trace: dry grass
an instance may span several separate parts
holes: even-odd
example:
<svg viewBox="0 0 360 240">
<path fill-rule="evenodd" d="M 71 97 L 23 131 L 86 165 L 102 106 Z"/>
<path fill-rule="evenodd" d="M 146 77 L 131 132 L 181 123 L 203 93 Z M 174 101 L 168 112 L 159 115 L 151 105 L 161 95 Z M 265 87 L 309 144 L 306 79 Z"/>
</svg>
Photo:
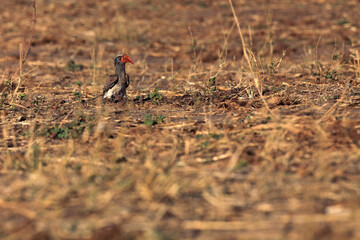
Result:
<svg viewBox="0 0 360 240">
<path fill-rule="evenodd" d="M 335 1 L 314 1 L 292 4 L 282 1 L 228 1 L 74 1 L 52 1 L 38 0 L 34 6 L 31 1 L 5 1 L 0 11 L 1 20 L 0 65 L 0 238 L 8 239 L 360 239 L 360 201 L 359 40 L 359 7 L 355 0 L 340 4 Z M 113 72 L 112 59 L 119 51 L 125 51 L 136 63 L 126 68 L 131 78 L 128 102 L 106 103 L 98 98 L 107 75 Z"/>
</svg>

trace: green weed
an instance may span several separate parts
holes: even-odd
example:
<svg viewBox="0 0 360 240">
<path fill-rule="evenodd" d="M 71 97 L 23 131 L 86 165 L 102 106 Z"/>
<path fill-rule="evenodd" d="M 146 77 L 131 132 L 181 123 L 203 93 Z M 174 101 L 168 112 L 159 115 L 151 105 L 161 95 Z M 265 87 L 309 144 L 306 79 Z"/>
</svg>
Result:
<svg viewBox="0 0 360 240">
<path fill-rule="evenodd" d="M 21 100 L 24 100 L 25 99 L 27 95 L 24 93 L 20 93 L 22 94 L 19 94 L 18 98 Z"/>
<path fill-rule="evenodd" d="M 69 124 L 65 124 L 62 126 L 57 125 L 54 127 L 46 130 L 46 136 L 47 136 L 53 139 L 60 139 L 77 138 L 81 136 L 84 132 L 87 126 L 92 132 L 92 124 L 88 124 L 86 119 L 82 116 L 80 116 L 74 120 L 70 123 Z"/>
<path fill-rule="evenodd" d="M 148 126 L 153 126 L 155 125 L 163 122 L 165 118 L 165 116 L 161 115 L 156 115 L 148 114 L 150 115 L 146 115 L 145 118 L 144 124 Z"/>
<path fill-rule="evenodd" d="M 74 92 L 73 95 L 77 97 L 78 100 L 80 100 L 82 96 L 83 95 L 79 92 Z"/>
<path fill-rule="evenodd" d="M 345 25 L 349 23 L 350 23 L 348 19 L 342 19 L 338 21 L 337 24 L 341 26 L 341 25 Z"/>
<path fill-rule="evenodd" d="M 158 91 L 160 90 L 157 88 L 155 88 L 152 93 L 151 93 L 149 97 L 151 98 L 149 99 L 152 99 L 154 104 L 158 104 L 158 100 L 159 102 L 162 98 L 162 93 L 161 95 Z"/>
<path fill-rule="evenodd" d="M 211 93 L 217 90 L 216 85 L 216 77 L 212 77 L 208 79 L 209 83 L 209 90 Z"/>
<path fill-rule="evenodd" d="M 70 71 L 75 72 L 80 71 L 84 69 L 84 66 L 80 64 L 76 64 L 74 60 L 72 59 L 70 59 L 67 64 L 66 69 Z"/>
</svg>

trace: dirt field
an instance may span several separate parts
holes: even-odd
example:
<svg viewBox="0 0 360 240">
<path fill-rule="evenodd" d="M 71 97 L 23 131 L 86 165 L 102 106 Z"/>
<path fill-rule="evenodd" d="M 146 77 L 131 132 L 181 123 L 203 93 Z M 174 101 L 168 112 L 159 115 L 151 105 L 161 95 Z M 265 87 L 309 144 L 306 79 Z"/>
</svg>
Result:
<svg viewBox="0 0 360 240">
<path fill-rule="evenodd" d="M 154 239 L 159 240 L 182 239 L 300 239 L 360 239 L 360 0 L 311 0 L 301 1 L 233 0 L 236 21 L 229 1 L 183 0 L 105 0 L 37 0 L 35 7 L 30 0 L 3 0 L 0 10 L 0 239 Z M 118 52 L 127 53 L 136 64 L 126 66 L 131 81 L 127 101 L 104 102 L 100 96 L 108 75 L 114 72 L 113 59 Z"/>
</svg>

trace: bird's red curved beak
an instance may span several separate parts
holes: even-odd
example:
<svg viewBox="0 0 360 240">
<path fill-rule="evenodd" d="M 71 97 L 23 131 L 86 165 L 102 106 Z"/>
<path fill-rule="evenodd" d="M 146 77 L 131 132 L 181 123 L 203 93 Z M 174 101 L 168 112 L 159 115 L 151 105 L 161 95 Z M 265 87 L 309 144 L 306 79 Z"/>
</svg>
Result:
<svg viewBox="0 0 360 240">
<path fill-rule="evenodd" d="M 121 62 L 129 62 L 133 64 L 135 64 L 133 62 L 128 55 L 124 55 L 122 58 Z"/>
</svg>

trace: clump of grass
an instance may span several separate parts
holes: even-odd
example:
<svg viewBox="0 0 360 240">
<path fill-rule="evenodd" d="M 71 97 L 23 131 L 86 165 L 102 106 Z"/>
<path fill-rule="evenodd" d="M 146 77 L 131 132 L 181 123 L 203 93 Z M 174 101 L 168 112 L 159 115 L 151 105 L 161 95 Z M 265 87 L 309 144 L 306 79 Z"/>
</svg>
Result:
<svg viewBox="0 0 360 240">
<path fill-rule="evenodd" d="M 1 84 L 0 85 L 0 107 L 2 107 L 9 104 L 9 96 L 11 96 L 14 86 L 13 82 L 10 80 L 6 81 L 5 81 Z"/>
<path fill-rule="evenodd" d="M 209 135 L 210 137 L 215 139 L 218 140 L 224 137 L 224 134 L 220 133 L 222 134 L 213 133 L 209 133 Z"/>
<path fill-rule="evenodd" d="M 149 97 L 150 97 L 150 98 L 153 102 L 154 104 L 158 104 L 158 100 L 159 102 L 162 98 L 162 94 L 159 93 L 159 89 L 157 88 L 155 88 L 152 93 L 151 93 Z"/>
<path fill-rule="evenodd" d="M 283 53 L 281 57 L 277 58 L 274 60 L 272 59 L 269 66 L 268 70 L 269 76 L 270 74 L 270 79 L 272 80 L 274 79 L 274 75 L 277 73 L 280 66 L 282 62 L 286 55 L 286 51 L 283 51 Z"/>
<path fill-rule="evenodd" d="M 46 129 L 46 136 L 51 138 L 54 139 L 60 139 L 77 138 L 81 136 L 84 132 L 86 128 L 87 127 L 92 128 L 92 124 L 87 124 L 87 120 L 84 116 L 80 115 L 80 116 L 74 119 L 71 123 L 62 125 L 57 125 L 54 127 Z"/>
<path fill-rule="evenodd" d="M 270 120 L 271 122 L 271 117 L 269 116 L 267 117 L 260 122 L 263 124 L 267 124 Z"/>
<path fill-rule="evenodd" d="M 80 71 L 84 69 L 84 66 L 80 64 L 76 64 L 74 60 L 72 59 L 70 59 L 67 64 L 66 69 L 70 71 L 75 72 Z"/>
<path fill-rule="evenodd" d="M 18 98 L 21 100 L 24 100 L 25 99 L 27 95 L 24 93 L 20 93 L 22 94 L 19 94 Z"/>
<path fill-rule="evenodd" d="M 79 100 L 81 100 L 82 94 L 79 92 L 74 92 L 73 95 Z"/>
<path fill-rule="evenodd" d="M 360 52 L 358 50 L 352 49 L 351 51 L 350 49 L 351 55 L 350 55 L 352 60 L 352 64 L 353 63 L 351 67 L 353 68 L 356 76 L 357 81 L 358 80 L 360 80 Z"/>
<path fill-rule="evenodd" d="M 55 126 L 55 127 L 49 130 L 48 135 L 51 138 L 57 138 L 61 139 L 63 138 L 65 139 L 69 137 L 69 128 L 65 127 Z"/>
<path fill-rule="evenodd" d="M 155 115 L 149 114 L 145 116 L 145 119 L 144 124 L 148 126 L 153 126 L 155 125 L 163 122 L 165 118 L 165 116 L 161 115 Z"/>
<path fill-rule="evenodd" d="M 338 20 L 337 24 L 341 26 L 344 25 L 345 25 L 350 23 L 348 19 L 342 19 Z"/>
<path fill-rule="evenodd" d="M 210 78 L 209 79 L 209 89 L 211 93 L 215 91 L 216 91 L 217 87 L 216 89 L 216 77 L 212 77 Z"/>
<path fill-rule="evenodd" d="M 334 69 L 333 71 L 328 70 L 327 72 L 326 70 L 325 77 L 327 79 L 335 80 L 336 78 L 337 73 Z"/>
</svg>

